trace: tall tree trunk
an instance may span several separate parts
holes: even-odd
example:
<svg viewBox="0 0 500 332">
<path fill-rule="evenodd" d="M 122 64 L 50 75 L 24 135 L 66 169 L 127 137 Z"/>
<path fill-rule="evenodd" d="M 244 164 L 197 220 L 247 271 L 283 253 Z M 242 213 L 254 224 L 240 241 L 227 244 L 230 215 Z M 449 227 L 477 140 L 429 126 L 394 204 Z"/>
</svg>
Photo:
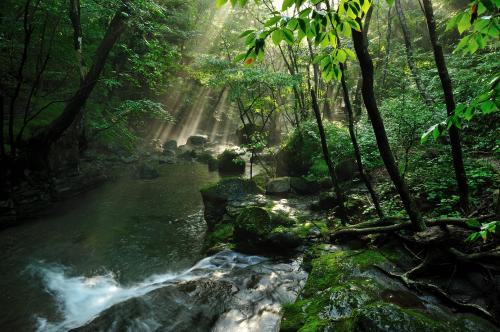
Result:
<svg viewBox="0 0 500 332">
<path fill-rule="evenodd" d="M 80 74 L 80 81 L 82 84 L 86 74 L 85 65 L 82 48 L 83 46 L 83 35 L 81 27 L 80 16 L 80 0 L 69 0 L 69 14 L 73 29 L 73 47 L 74 47 L 78 63 Z"/>
<path fill-rule="evenodd" d="M 1 162 L 0 168 L 2 167 L 5 162 L 6 153 L 5 152 L 5 147 L 4 126 L 4 93 L 2 89 L 0 87 L 0 164 Z"/>
<path fill-rule="evenodd" d="M 423 0 L 424 10 L 435 60 L 444 93 L 444 97 L 447 109 L 448 116 L 452 116 L 456 106 L 453 93 L 451 80 L 449 75 L 444 57 L 442 48 L 438 41 L 436 30 L 436 25 L 434 17 L 432 4 L 431 0 Z M 460 203 L 461 207 L 464 211 L 468 211 L 469 207 L 469 193 L 467 179 L 463 161 L 462 151 L 459 131 L 456 126 L 451 126 L 449 132 L 450 142 L 454 169 L 459 191 Z"/>
<path fill-rule="evenodd" d="M 69 0 L 69 16 L 72 23 L 73 31 L 73 43 L 79 68 L 80 78 L 80 84 L 83 84 L 86 73 L 86 68 L 83 53 L 83 34 L 81 26 L 80 5 L 80 0 Z M 82 109 L 74 121 L 73 127 L 76 132 L 78 141 L 79 151 L 81 153 L 87 148 L 88 144 L 85 129 L 85 112 L 82 105 Z"/>
<path fill-rule="evenodd" d="M 356 86 L 355 96 L 354 99 L 354 104 L 355 116 L 357 117 L 361 116 L 362 112 L 362 97 L 361 93 L 362 81 L 362 75 L 359 75 L 358 80 Z M 369 9 L 365 16 L 364 21 L 364 28 L 362 32 L 364 34 L 364 38 L 367 38 L 367 36 L 374 8 L 373 4 Z"/>
<path fill-rule="evenodd" d="M 342 224 L 344 225 L 348 223 L 348 217 L 347 212 L 345 206 L 345 197 L 338 183 L 334 167 L 330 157 L 324 129 L 321 117 L 321 115 L 315 92 L 311 88 L 310 92 L 312 100 L 312 107 L 315 115 L 320 136 L 321 145 L 324 159 L 327 165 L 329 173 L 336 196 L 339 204 L 338 209 L 338 214 Z"/>
<path fill-rule="evenodd" d="M 423 83 L 418 73 L 414 58 L 414 53 L 411 41 L 410 31 L 409 31 L 405 16 L 402 8 L 400 0 L 395 0 L 395 6 L 397 14 L 403 33 L 405 45 L 406 54 L 407 62 L 420 95 L 423 100 L 428 107 L 432 107 L 432 100 L 427 92 Z"/>
<path fill-rule="evenodd" d="M 367 175 L 364 170 L 359 145 L 355 134 L 354 125 L 354 118 L 347 85 L 345 76 L 346 72 L 344 64 L 340 64 L 342 74 L 341 81 L 345 106 L 347 112 L 348 128 L 351 140 L 353 147 L 358 168 L 360 176 L 366 187 L 371 197 L 374 204 L 375 209 L 380 219 L 384 219 L 384 215 L 380 205 L 379 199 Z"/>
<path fill-rule="evenodd" d="M 406 211 L 413 225 L 416 230 L 422 230 L 426 228 L 425 224 L 410 194 L 406 183 L 402 178 L 393 156 L 388 140 L 382 118 L 377 105 L 374 90 L 374 72 L 372 59 L 368 51 L 367 36 L 361 31 L 357 31 L 353 30 L 352 36 L 356 53 L 360 63 L 361 73 L 363 78 L 362 91 L 365 106 L 373 128 L 379 151 L 390 177 L 400 196 Z M 358 19 L 359 26 L 362 26 L 361 19 Z"/>
<path fill-rule="evenodd" d="M 87 100 L 96 84 L 103 69 L 110 51 L 126 27 L 126 22 L 129 15 L 128 1 L 123 1 L 124 5 L 118 9 L 111 21 L 105 34 L 95 54 L 93 62 L 89 70 L 79 88 L 66 105 L 61 115 L 57 118 L 43 131 L 30 139 L 27 143 L 27 147 L 30 153 L 30 158 L 31 166 L 36 168 L 47 167 L 47 158 L 51 145 L 57 141 L 62 135 L 72 124 L 79 115 L 83 106 Z"/>
<path fill-rule="evenodd" d="M 385 83 L 387 75 L 389 61 L 390 55 L 392 35 L 392 7 L 389 7 L 388 13 L 387 24 L 386 45 L 386 52 L 384 62 L 383 70 L 380 84 L 380 88 L 383 90 L 385 86 Z"/>
<path fill-rule="evenodd" d="M 333 188 L 339 204 L 338 211 L 339 216 L 343 225 L 347 224 L 349 220 L 345 206 L 345 196 L 338 183 L 338 181 L 328 148 L 327 142 L 321 115 L 320 109 L 317 98 L 318 97 L 319 71 L 319 66 L 313 63 L 314 86 L 310 90 L 312 107 L 314 112 L 320 137 L 321 145 L 324 159 L 327 165 Z M 315 56 L 310 40 L 307 40 L 311 64 Z"/>
<path fill-rule="evenodd" d="M 24 79 L 23 73 L 27 61 L 28 55 L 28 51 L 33 31 L 33 28 L 29 21 L 29 13 L 31 4 L 31 0 L 27 0 L 24 7 L 23 22 L 24 38 L 23 47 L 23 51 L 21 57 L 20 63 L 17 71 L 17 75 L 16 79 L 17 81 L 13 96 L 11 98 L 9 110 L 8 130 L 8 134 L 10 147 L 10 152 L 11 158 L 13 161 L 16 157 L 16 144 L 14 130 L 14 124 L 15 116 L 16 102 L 20 94 Z"/>
</svg>

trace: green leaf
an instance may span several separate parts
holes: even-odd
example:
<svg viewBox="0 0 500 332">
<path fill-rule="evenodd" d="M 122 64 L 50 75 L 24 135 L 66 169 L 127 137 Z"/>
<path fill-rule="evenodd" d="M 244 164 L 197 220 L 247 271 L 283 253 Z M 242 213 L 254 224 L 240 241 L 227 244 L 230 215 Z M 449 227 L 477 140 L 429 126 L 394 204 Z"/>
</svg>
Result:
<svg viewBox="0 0 500 332">
<path fill-rule="evenodd" d="M 281 16 L 275 16 L 271 18 L 265 22 L 264 26 L 267 27 L 275 25 L 275 24 L 281 20 Z"/>
<path fill-rule="evenodd" d="M 295 1 L 293 0 L 284 0 L 282 6 L 282 11 L 285 11 L 294 4 Z"/>
<path fill-rule="evenodd" d="M 271 36 L 272 40 L 274 44 L 279 45 L 281 41 L 285 38 L 283 33 L 282 30 L 278 29 L 274 31 L 273 32 Z"/>
<path fill-rule="evenodd" d="M 337 52 L 337 59 L 340 63 L 344 63 L 345 62 L 347 58 L 347 54 L 346 53 L 343 49 L 339 49 Z"/>
<path fill-rule="evenodd" d="M 460 34 L 461 34 L 471 26 L 469 14 L 468 16 L 468 13 L 463 12 L 465 13 L 460 14 L 460 18 L 459 18 L 457 27 Z"/>
<path fill-rule="evenodd" d="M 470 219 L 465 221 L 466 224 L 472 227 L 480 227 L 481 225 L 478 220 L 474 219 Z"/>
<path fill-rule="evenodd" d="M 298 26 L 299 22 L 297 18 L 293 18 L 288 21 L 287 26 L 289 29 L 293 31 L 296 30 L 297 26 Z"/>
<path fill-rule="evenodd" d="M 243 53 L 238 55 L 232 60 L 235 62 L 239 62 L 245 60 L 246 56 L 247 56 L 246 53 Z"/>
<path fill-rule="evenodd" d="M 496 111 L 497 109 L 496 104 L 492 101 L 488 100 L 488 101 L 483 102 L 479 105 L 480 109 L 483 114 L 490 114 Z"/>
<path fill-rule="evenodd" d="M 227 2 L 227 0 L 216 0 L 216 7 L 219 8 L 226 4 Z"/>
<path fill-rule="evenodd" d="M 355 54 L 351 49 L 345 48 L 344 49 L 344 50 L 348 56 L 351 60 L 355 60 L 356 59 L 356 55 Z"/>
<path fill-rule="evenodd" d="M 242 38 L 248 36 L 250 34 L 255 32 L 255 30 L 254 29 L 250 29 L 245 31 L 239 35 L 239 38 Z"/>
<path fill-rule="evenodd" d="M 290 30 L 286 28 L 281 30 L 283 33 L 284 37 L 283 39 L 289 44 L 293 44 L 294 40 L 293 32 Z"/>
<path fill-rule="evenodd" d="M 446 29 L 445 31 L 449 31 L 453 29 L 457 24 L 458 19 L 460 16 L 461 15 L 457 15 L 455 16 L 449 20 L 447 24 Z"/>
<path fill-rule="evenodd" d="M 301 19 L 307 18 L 312 11 L 312 8 L 309 7 L 303 10 L 299 13 L 299 18 L 303 18 Z"/>
</svg>

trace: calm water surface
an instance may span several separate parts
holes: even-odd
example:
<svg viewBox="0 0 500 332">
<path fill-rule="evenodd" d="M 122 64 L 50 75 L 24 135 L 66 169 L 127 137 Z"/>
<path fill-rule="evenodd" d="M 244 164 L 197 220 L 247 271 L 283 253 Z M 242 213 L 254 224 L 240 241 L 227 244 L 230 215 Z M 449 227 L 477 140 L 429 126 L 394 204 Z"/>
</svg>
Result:
<svg viewBox="0 0 500 332">
<path fill-rule="evenodd" d="M 66 277 L 89 276 L 110 274 L 118 282 L 123 285 L 136 283 L 152 275 L 183 270 L 191 266 L 200 258 L 205 227 L 201 212 L 202 202 L 199 190 L 203 185 L 217 180 L 217 173 L 209 173 L 205 164 L 185 164 L 181 165 L 165 165 L 160 168 L 161 177 L 154 180 L 139 180 L 128 174 L 97 189 L 58 204 L 46 217 L 0 232 L 0 312 L 0 331 L 35 331 L 40 317 L 52 321 L 61 320 L 61 312 L 56 301 L 43 281 L 43 271 L 63 270 Z M 76 292 L 73 296 L 87 296 Z"/>
</svg>

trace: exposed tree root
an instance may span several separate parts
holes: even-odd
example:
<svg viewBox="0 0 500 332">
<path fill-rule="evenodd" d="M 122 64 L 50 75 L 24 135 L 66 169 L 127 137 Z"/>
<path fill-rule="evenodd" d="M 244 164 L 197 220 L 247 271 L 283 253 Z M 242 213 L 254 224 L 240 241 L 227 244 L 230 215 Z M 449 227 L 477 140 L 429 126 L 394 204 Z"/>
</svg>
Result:
<svg viewBox="0 0 500 332">
<path fill-rule="evenodd" d="M 399 280 L 404 283 L 407 287 L 419 292 L 425 291 L 429 292 L 438 297 L 443 301 L 452 306 L 458 310 L 463 312 L 467 312 L 476 314 L 488 320 L 498 326 L 500 326 L 499 323 L 490 312 L 480 306 L 473 304 L 463 303 L 454 299 L 446 293 L 446 292 L 436 285 L 413 280 L 408 277 L 408 273 L 413 270 L 413 269 L 401 275 L 388 271 L 381 267 L 377 265 L 375 265 L 376 268 L 385 274 L 391 277 Z"/>
<path fill-rule="evenodd" d="M 415 267 L 411 269 L 404 273 L 404 276 L 409 279 L 410 278 L 420 273 L 424 270 L 429 266 L 430 258 L 429 252 L 427 251 L 424 259 Z"/>
<path fill-rule="evenodd" d="M 464 263 L 469 263 L 476 264 L 484 268 L 489 272 L 491 271 L 500 272 L 500 266 L 498 263 L 500 260 L 500 247 L 490 251 L 481 252 L 468 254 L 464 253 L 453 247 L 451 247 L 446 250 L 458 261 Z M 488 261 L 495 261 L 491 264 L 488 264 L 487 260 Z"/>
<path fill-rule="evenodd" d="M 331 239 L 346 235 L 363 235 L 379 233 L 384 233 L 401 230 L 410 227 L 411 223 L 408 221 L 403 221 L 399 223 L 386 226 L 369 227 L 363 228 L 353 228 L 349 227 L 341 229 L 331 234 Z"/>
<path fill-rule="evenodd" d="M 410 227 L 411 225 L 407 218 L 401 217 L 388 217 L 383 220 L 365 222 L 358 224 L 345 227 L 338 230 L 332 233 L 330 237 L 335 238 L 347 235 L 363 235 L 379 233 L 383 233 L 402 230 Z M 494 215 L 487 215 L 471 219 L 472 218 L 442 218 L 428 219 L 426 224 L 430 227 L 435 226 L 441 226 L 452 225 L 475 231 L 481 230 L 479 226 L 473 224 L 471 221 L 485 220 L 494 217 Z"/>
</svg>

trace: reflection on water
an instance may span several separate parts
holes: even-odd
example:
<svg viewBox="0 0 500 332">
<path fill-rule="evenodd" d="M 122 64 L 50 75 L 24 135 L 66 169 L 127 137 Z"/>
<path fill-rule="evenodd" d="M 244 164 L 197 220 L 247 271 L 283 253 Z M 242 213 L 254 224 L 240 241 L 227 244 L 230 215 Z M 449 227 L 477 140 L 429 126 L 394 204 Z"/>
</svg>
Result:
<svg viewBox="0 0 500 332">
<path fill-rule="evenodd" d="M 63 275 L 70 280 L 100 275 L 114 278 L 95 280 L 98 284 L 106 279 L 111 290 L 114 282 L 123 285 L 135 284 L 144 280 L 149 276 L 170 271 L 180 271 L 190 267 L 200 258 L 205 227 L 201 214 L 202 204 L 199 188 L 205 184 L 217 180 L 217 174 L 208 172 L 206 165 L 187 164 L 183 165 L 165 165 L 160 168 L 161 177 L 148 182 L 127 176 L 73 199 L 60 203 L 50 216 L 3 231 L 0 235 L 0 286 L 2 290 L 0 328 L 7 331 L 32 331 L 36 326 L 36 315 L 55 322 L 63 319 L 52 296 L 44 288 L 49 286 L 33 275 L 33 266 L 52 266 L 65 266 L 69 268 Z"/>
</svg>

